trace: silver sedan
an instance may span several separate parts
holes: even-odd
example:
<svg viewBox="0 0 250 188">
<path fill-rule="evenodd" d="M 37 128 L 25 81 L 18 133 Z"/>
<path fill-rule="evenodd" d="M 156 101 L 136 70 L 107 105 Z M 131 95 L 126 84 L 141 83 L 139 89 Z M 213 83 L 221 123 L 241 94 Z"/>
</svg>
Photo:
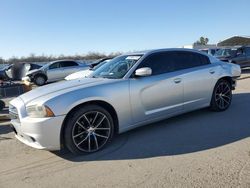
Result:
<svg viewBox="0 0 250 188">
<path fill-rule="evenodd" d="M 89 78 L 56 83 L 35 89 L 15 99 L 10 102 L 10 113 L 12 126 L 17 138 L 22 142 L 34 148 L 52 150 L 58 150 L 64 147 L 77 154 L 94 152 L 103 148 L 107 143 L 111 141 L 114 134 L 121 133 L 137 127 L 164 119 L 193 110 L 208 107 L 215 111 L 224 111 L 230 106 L 232 99 L 232 91 L 236 85 L 236 78 L 240 76 L 241 70 L 239 66 L 234 64 L 222 62 L 213 57 L 194 50 L 180 49 L 163 49 L 137 53 L 133 53 L 119 56 L 99 68 L 92 73 Z"/>
</svg>

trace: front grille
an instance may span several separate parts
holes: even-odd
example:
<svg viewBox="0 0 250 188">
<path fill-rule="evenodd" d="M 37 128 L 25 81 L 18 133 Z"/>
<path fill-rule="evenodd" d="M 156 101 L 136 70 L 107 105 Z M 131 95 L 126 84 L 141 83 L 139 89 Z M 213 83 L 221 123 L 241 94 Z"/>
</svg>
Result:
<svg viewBox="0 0 250 188">
<path fill-rule="evenodd" d="M 13 120 L 18 120 L 19 122 L 19 117 L 18 113 L 17 108 L 11 105 L 9 105 L 9 115 L 12 121 Z"/>
</svg>

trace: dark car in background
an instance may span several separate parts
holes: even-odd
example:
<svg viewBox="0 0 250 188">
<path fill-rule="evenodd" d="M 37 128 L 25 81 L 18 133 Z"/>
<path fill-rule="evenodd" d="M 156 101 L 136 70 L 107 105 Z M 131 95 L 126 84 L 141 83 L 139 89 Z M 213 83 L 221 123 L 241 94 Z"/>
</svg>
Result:
<svg viewBox="0 0 250 188">
<path fill-rule="evenodd" d="M 202 49 L 198 50 L 201 51 L 207 54 L 214 56 L 215 54 L 219 49 L 217 48 L 207 48 L 206 49 Z"/>
<path fill-rule="evenodd" d="M 228 59 L 231 57 L 235 56 L 237 49 L 238 48 L 222 48 L 217 51 L 216 52 L 214 56 L 221 60 L 225 62 L 228 62 Z"/>
<path fill-rule="evenodd" d="M 240 65 L 241 68 L 250 67 L 250 46 L 245 46 L 241 47 L 229 48 L 224 48 L 219 50 L 215 53 L 215 57 L 216 57 L 222 61 L 227 62 L 228 62 Z"/>
</svg>

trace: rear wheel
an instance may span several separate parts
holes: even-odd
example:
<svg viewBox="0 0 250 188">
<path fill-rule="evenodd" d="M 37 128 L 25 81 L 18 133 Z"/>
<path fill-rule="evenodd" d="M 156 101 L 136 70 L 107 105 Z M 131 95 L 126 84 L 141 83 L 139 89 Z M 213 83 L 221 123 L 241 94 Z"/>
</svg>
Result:
<svg viewBox="0 0 250 188">
<path fill-rule="evenodd" d="M 46 77 L 42 75 L 37 75 L 39 76 L 35 76 L 34 81 L 34 82 L 37 86 L 41 86 L 45 84 L 46 82 Z"/>
<path fill-rule="evenodd" d="M 111 141 L 114 131 L 114 127 L 113 120 L 111 116 L 108 111 L 101 107 L 97 105 L 87 105 L 72 113 L 68 119 L 66 123 L 66 127 L 64 133 L 65 144 L 68 149 L 73 153 L 77 154 L 90 153 L 95 152 L 103 148 L 107 143 Z"/>
<path fill-rule="evenodd" d="M 232 98 L 232 91 L 231 86 L 229 82 L 225 80 L 219 80 L 215 86 L 213 93 L 212 99 L 211 101 L 211 105 L 210 105 L 212 110 L 217 111 L 223 111 L 227 109 L 230 106 Z"/>
</svg>

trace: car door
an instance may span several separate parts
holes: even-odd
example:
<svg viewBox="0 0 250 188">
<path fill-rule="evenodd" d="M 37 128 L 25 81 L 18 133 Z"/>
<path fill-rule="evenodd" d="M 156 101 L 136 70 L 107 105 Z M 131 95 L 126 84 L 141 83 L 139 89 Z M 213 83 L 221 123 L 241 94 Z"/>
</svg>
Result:
<svg viewBox="0 0 250 188">
<path fill-rule="evenodd" d="M 56 81 L 61 79 L 61 78 L 65 78 L 63 77 L 62 77 L 63 69 L 61 66 L 61 62 L 55 62 L 51 64 L 48 68 L 46 73 L 48 78 L 49 83 L 51 81 Z"/>
<path fill-rule="evenodd" d="M 150 55 L 143 60 L 137 68 L 137 69 L 145 67 L 148 67 L 152 69 L 152 75 L 145 77 L 132 77 L 129 82 L 130 82 L 130 98 L 132 111 L 132 115 L 135 123 L 137 123 L 158 118 L 181 111 L 183 107 L 183 87 L 182 76 L 174 71 L 174 58 L 171 52 L 162 52 L 160 53 L 155 53 Z"/>
<path fill-rule="evenodd" d="M 245 49 L 246 57 L 246 63 L 244 65 L 245 67 L 249 67 L 250 65 L 250 47 L 246 47 Z"/>
<path fill-rule="evenodd" d="M 62 77 L 65 78 L 67 76 L 80 70 L 79 67 L 80 67 L 79 64 L 73 61 L 64 61 L 60 63 L 62 64 L 61 65 L 63 69 L 62 75 L 63 73 Z"/>
<path fill-rule="evenodd" d="M 244 67 L 244 63 L 245 65 L 247 60 L 245 50 L 244 48 L 240 48 L 238 49 L 237 49 L 236 53 L 236 57 L 232 59 L 232 62 L 237 64 L 241 66 L 242 67 Z"/>
<path fill-rule="evenodd" d="M 177 52 L 178 56 L 177 69 L 182 71 L 182 75 L 184 90 L 184 110 L 187 111 L 200 108 L 209 105 L 212 95 L 213 90 L 217 80 L 217 76 L 219 73 L 219 64 L 211 64 L 208 57 L 199 53 L 193 52 L 181 52 Z"/>
</svg>

